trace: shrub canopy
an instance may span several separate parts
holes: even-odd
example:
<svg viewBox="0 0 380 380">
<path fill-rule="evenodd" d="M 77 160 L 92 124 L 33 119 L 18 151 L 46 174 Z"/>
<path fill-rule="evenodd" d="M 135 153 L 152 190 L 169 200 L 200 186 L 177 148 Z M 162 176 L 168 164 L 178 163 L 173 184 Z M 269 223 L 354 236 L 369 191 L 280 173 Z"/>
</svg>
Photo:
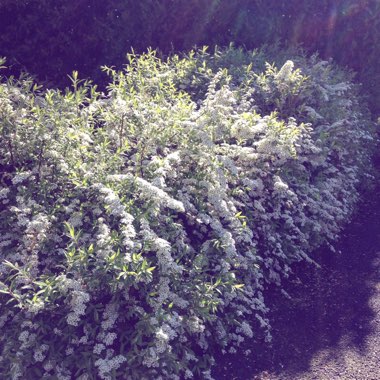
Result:
<svg viewBox="0 0 380 380">
<path fill-rule="evenodd" d="M 105 67 L 111 81 L 105 95 L 88 81 L 83 82 L 73 72 L 71 89 L 43 91 L 26 78 L 3 80 L 0 86 L 0 324 L 3 333 L 0 337 L 0 373 L 4 378 L 53 379 L 150 379 L 209 378 L 213 351 L 219 349 L 234 352 L 245 338 L 264 334 L 269 341 L 270 335 L 263 290 L 266 284 L 278 283 L 289 274 L 294 261 L 312 260 L 310 254 L 314 248 L 333 241 L 350 215 L 357 199 L 359 182 L 368 173 L 370 148 L 373 144 L 372 125 L 349 74 L 316 57 L 306 58 L 294 52 L 265 49 L 248 52 L 232 47 L 210 53 L 204 48 L 182 56 L 174 55 L 161 61 L 153 50 L 141 56 L 130 54 L 128 63 L 121 72 Z"/>
</svg>

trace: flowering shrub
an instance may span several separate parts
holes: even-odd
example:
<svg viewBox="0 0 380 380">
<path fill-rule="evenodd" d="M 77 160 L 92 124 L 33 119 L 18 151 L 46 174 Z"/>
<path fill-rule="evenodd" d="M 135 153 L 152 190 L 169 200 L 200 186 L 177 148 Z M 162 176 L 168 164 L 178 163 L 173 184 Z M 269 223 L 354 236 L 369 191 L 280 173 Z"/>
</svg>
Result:
<svg viewBox="0 0 380 380">
<path fill-rule="evenodd" d="M 264 51 L 248 52 L 232 48 L 209 55 L 205 49 L 160 61 L 152 50 L 141 56 L 129 55 L 129 62 L 121 73 L 105 67 L 111 79 L 107 94 L 99 93 L 91 82 L 81 82 L 73 72 L 71 91 L 41 90 L 27 79 L 1 81 L 0 90 L 0 187 L 0 348 L 0 372 L 5 379 L 166 379 L 209 378 L 215 348 L 235 352 L 245 337 L 257 336 L 261 328 L 269 341 L 270 333 L 262 291 L 266 283 L 278 283 L 289 274 L 293 261 L 312 260 L 309 253 L 320 244 L 332 242 L 351 213 L 358 195 L 357 184 L 368 171 L 370 148 L 373 144 L 372 127 L 348 75 L 330 63 L 298 56 L 286 61 L 277 55 L 279 62 L 269 65 L 264 61 L 277 59 Z"/>
</svg>

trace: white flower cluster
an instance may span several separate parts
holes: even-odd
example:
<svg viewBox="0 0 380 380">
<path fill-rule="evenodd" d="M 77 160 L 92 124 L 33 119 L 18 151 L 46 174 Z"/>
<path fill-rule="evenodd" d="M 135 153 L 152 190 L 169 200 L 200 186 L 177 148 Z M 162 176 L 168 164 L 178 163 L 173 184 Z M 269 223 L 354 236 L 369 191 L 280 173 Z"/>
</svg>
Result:
<svg viewBox="0 0 380 380">
<path fill-rule="evenodd" d="M 95 366 L 98 367 L 98 374 L 100 379 L 104 380 L 108 380 L 112 379 L 112 374 L 111 376 L 112 371 L 118 369 L 121 365 L 123 363 L 127 360 L 126 359 L 123 355 L 118 355 L 108 359 L 99 359 L 95 362 Z"/>
<path fill-rule="evenodd" d="M 126 212 L 125 207 L 121 202 L 119 198 L 111 188 L 105 187 L 101 185 L 98 185 L 99 189 L 99 192 L 103 194 L 104 196 L 104 200 L 105 204 L 109 207 L 111 216 L 112 215 L 119 216 L 119 217 L 123 217 L 125 213 Z"/>
<path fill-rule="evenodd" d="M 135 246 L 134 239 L 136 236 L 136 232 L 134 227 L 133 224 L 134 219 L 133 216 L 126 212 L 125 212 L 120 222 L 121 224 L 121 231 L 123 238 L 123 244 L 127 251 L 127 253 L 133 250 Z M 128 256 L 126 257 L 127 261 L 130 261 L 130 257 Z"/>
<path fill-rule="evenodd" d="M 241 332 L 248 337 L 251 338 L 253 337 L 253 332 L 250 325 L 245 321 L 243 321 L 241 325 L 237 330 L 238 333 Z"/>
<path fill-rule="evenodd" d="M 292 73 L 294 68 L 294 62 L 290 60 L 287 60 L 281 68 L 276 75 L 276 80 L 279 82 L 287 81 Z"/>
<path fill-rule="evenodd" d="M 82 226 L 83 222 L 82 216 L 80 212 L 75 212 L 73 213 L 72 213 L 68 221 L 68 222 L 71 226 L 75 228 L 80 227 Z"/>
<path fill-rule="evenodd" d="M 286 183 L 284 183 L 280 176 L 274 176 L 274 190 L 279 193 L 285 193 L 288 191 L 289 187 Z"/>
<path fill-rule="evenodd" d="M 104 344 L 100 343 L 99 343 L 95 344 L 95 345 L 93 349 L 93 353 L 95 354 L 99 354 L 97 355 L 101 354 L 102 351 L 106 348 Z"/>
<path fill-rule="evenodd" d="M 30 339 L 30 335 L 29 331 L 25 330 L 23 331 L 22 331 L 18 337 L 18 340 L 22 342 L 23 344 L 27 345 Z"/>
<path fill-rule="evenodd" d="M 3 188 L 1 188 L 0 191 L 0 200 L 2 200 L 6 199 L 9 193 L 10 193 L 10 189 L 5 187 Z"/>
<path fill-rule="evenodd" d="M 103 258 L 105 258 L 112 250 L 112 248 L 110 244 L 111 243 L 111 239 L 110 230 L 109 226 L 105 223 L 104 218 L 98 218 L 98 231 L 96 235 L 97 250 L 96 251 L 97 255 Z"/>
<path fill-rule="evenodd" d="M 117 336 L 116 333 L 112 332 L 111 334 L 110 332 L 106 334 L 103 341 L 106 346 L 108 346 L 112 345 Z"/>
<path fill-rule="evenodd" d="M 12 183 L 15 185 L 16 185 L 23 182 L 24 181 L 29 178 L 31 179 L 32 173 L 31 171 L 26 171 L 24 172 L 20 172 L 15 175 L 12 179 Z"/>
<path fill-rule="evenodd" d="M 27 249 L 31 251 L 36 250 L 42 242 L 46 239 L 48 230 L 51 225 L 51 223 L 48 216 L 41 213 L 34 216 L 31 221 L 27 224 L 26 229 L 24 235 L 24 243 Z"/>
<path fill-rule="evenodd" d="M 158 367 L 159 365 L 159 360 L 160 358 L 158 353 L 155 347 L 151 347 L 144 353 L 143 365 L 149 368 L 154 367 Z"/>
<path fill-rule="evenodd" d="M 136 179 L 138 186 L 141 191 L 142 197 L 146 199 L 154 201 L 158 205 L 162 207 L 166 207 L 174 210 L 180 212 L 184 212 L 185 210 L 183 205 L 181 201 L 176 200 L 171 197 L 164 191 L 156 186 L 153 185 L 147 181 L 142 178 L 137 177 Z"/>
<path fill-rule="evenodd" d="M 43 344 L 37 348 L 34 352 L 34 354 L 33 356 L 35 361 L 38 362 L 42 362 L 46 357 L 47 352 L 49 348 L 49 346 L 45 344 Z"/>
<path fill-rule="evenodd" d="M 166 351 L 168 347 L 168 343 L 170 339 L 168 334 L 162 329 L 164 328 L 160 328 L 156 333 L 156 352 L 160 354 Z"/>
<path fill-rule="evenodd" d="M 187 325 L 191 332 L 196 333 L 201 333 L 205 331 L 205 326 L 200 319 L 196 316 L 191 316 L 187 321 Z"/>
<path fill-rule="evenodd" d="M 62 275 L 57 276 L 57 281 L 59 290 L 63 293 L 66 293 L 70 290 L 79 291 L 83 290 L 83 287 L 81 283 L 77 280 L 69 278 L 64 274 L 60 274 Z"/>
<path fill-rule="evenodd" d="M 49 372 L 53 370 L 54 369 L 54 365 L 51 361 L 47 360 L 49 361 L 45 361 L 43 365 L 44 370 L 47 372 Z"/>
<path fill-rule="evenodd" d="M 153 230 L 151 229 L 147 220 L 143 218 L 140 222 L 141 224 L 141 232 L 140 232 L 143 237 L 143 239 L 151 245 L 153 250 L 156 251 L 157 259 L 163 270 L 163 273 L 167 274 L 172 273 L 182 273 L 182 267 L 176 263 L 174 261 L 171 254 L 171 244 L 166 240 L 157 236 Z"/>
<path fill-rule="evenodd" d="M 101 326 L 103 330 L 108 330 L 112 328 L 117 320 L 118 316 L 119 316 L 118 309 L 117 305 L 113 303 L 108 303 L 104 311 L 103 316 L 103 321 L 101 322 Z"/>
<path fill-rule="evenodd" d="M 86 307 L 86 303 L 88 303 L 90 299 L 90 295 L 87 293 L 82 291 L 74 290 L 71 293 L 71 297 L 70 304 L 72 312 L 70 312 L 67 316 L 67 322 L 69 325 L 78 326 L 81 316 L 85 315 Z"/>
</svg>

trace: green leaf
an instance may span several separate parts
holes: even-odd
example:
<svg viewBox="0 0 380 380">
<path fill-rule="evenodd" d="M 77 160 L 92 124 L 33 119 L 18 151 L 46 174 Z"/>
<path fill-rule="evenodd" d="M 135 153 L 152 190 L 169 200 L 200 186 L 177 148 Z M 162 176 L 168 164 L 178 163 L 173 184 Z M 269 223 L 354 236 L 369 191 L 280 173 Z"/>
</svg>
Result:
<svg viewBox="0 0 380 380">
<path fill-rule="evenodd" d="M 64 222 L 65 225 L 68 231 L 71 238 L 74 239 L 75 239 L 75 231 L 74 227 L 69 224 L 68 222 Z"/>
</svg>

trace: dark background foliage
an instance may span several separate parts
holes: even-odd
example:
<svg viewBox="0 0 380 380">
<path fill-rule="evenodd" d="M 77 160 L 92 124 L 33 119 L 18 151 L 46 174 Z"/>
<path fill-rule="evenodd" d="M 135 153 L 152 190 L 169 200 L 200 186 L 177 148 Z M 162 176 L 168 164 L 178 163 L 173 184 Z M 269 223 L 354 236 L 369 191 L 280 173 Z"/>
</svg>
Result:
<svg viewBox="0 0 380 380">
<path fill-rule="evenodd" d="M 137 52 L 143 52 L 149 47 L 157 48 L 164 54 L 174 51 L 188 50 L 195 45 L 227 45 L 231 42 L 251 49 L 266 43 L 277 42 L 285 46 L 301 44 L 307 52 L 318 51 L 323 58 L 332 57 L 340 64 L 358 72 L 358 78 L 364 85 L 364 93 L 368 94 L 368 101 L 376 116 L 380 111 L 380 67 L 377 62 L 380 55 L 380 0 L 160 0 L 78 0 L 74 1 L 60 0 L 0 0 L 0 55 L 7 56 L 9 63 L 13 64 L 13 73 L 26 70 L 48 85 L 62 87 L 69 83 L 66 75 L 76 68 L 82 77 L 91 77 L 100 84 L 105 81 L 99 69 L 102 64 L 120 66 L 124 61 L 125 53 L 133 49 Z"/>
</svg>

